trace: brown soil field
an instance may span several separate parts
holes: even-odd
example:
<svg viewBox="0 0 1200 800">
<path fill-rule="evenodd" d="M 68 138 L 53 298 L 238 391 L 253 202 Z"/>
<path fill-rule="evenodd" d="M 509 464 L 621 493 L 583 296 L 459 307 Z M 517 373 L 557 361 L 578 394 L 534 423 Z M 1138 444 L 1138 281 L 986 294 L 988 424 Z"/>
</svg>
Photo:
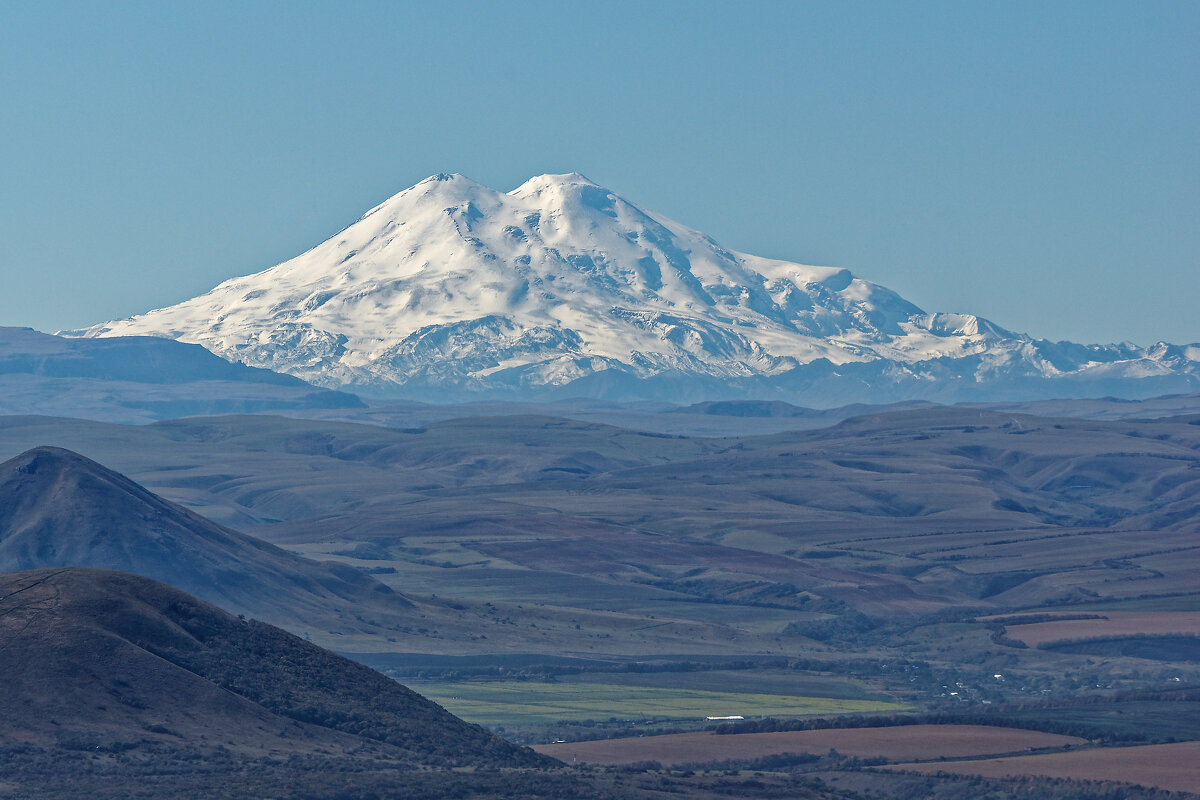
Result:
<svg viewBox="0 0 1200 800">
<path fill-rule="evenodd" d="M 655 760 L 665 765 L 753 758 L 784 753 L 810 753 L 822 755 L 833 749 L 844 755 L 904 760 L 965 757 L 1018 752 L 1033 749 L 1083 744 L 1085 739 L 1018 729 L 967 725 L 914 725 L 893 727 L 799 731 L 725 735 L 702 732 L 570 743 L 538 745 L 532 749 L 570 763 L 577 762 L 601 765 L 616 765 Z"/>
<path fill-rule="evenodd" d="M 1037 776 L 1089 780 L 1105 780 L 1126 782 L 1173 791 L 1200 792 L 1200 741 L 1116 748 L 1099 748 L 1067 752 L 948 763 L 896 765 L 896 769 L 926 773 L 942 772 L 990 777 L 1023 776 Z"/>
<path fill-rule="evenodd" d="M 1200 612 L 1183 611 L 1179 612 L 1099 612 L 1103 618 L 1098 619 L 1059 620 L 1007 626 L 1007 638 L 1024 642 L 1028 646 L 1035 647 L 1051 642 L 1143 634 L 1156 635 L 1181 634 L 1200 635 Z"/>
</svg>

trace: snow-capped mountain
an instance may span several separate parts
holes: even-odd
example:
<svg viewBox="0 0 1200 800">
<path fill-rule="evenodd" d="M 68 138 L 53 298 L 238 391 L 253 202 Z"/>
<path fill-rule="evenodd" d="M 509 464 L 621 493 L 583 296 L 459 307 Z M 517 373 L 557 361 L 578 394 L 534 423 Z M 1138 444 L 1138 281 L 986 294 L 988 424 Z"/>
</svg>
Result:
<svg viewBox="0 0 1200 800">
<path fill-rule="evenodd" d="M 353 388 L 378 394 L 441 398 L 478 394 L 581 394 L 690 400 L 744 395 L 777 396 L 814 404 L 921 397 L 1002 397 L 1104 393 L 1130 396 L 1200 389 L 1200 346 L 1087 346 L 1030 339 L 968 314 L 929 314 L 891 291 L 837 268 L 807 266 L 730 251 L 704 234 L 641 208 L 578 174 L 538 176 L 505 194 L 458 175 L 435 175 L 383 202 L 345 230 L 290 261 L 250 276 L 234 278 L 184 303 L 71 333 L 88 336 L 147 334 L 197 343 L 230 360 L 292 374 L 322 386 Z"/>
</svg>

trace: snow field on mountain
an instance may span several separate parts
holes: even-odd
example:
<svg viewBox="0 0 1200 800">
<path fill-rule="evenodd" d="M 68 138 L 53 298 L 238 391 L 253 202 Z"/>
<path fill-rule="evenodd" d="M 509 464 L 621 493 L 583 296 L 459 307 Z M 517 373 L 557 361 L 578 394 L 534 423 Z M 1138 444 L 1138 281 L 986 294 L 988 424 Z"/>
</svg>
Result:
<svg viewBox="0 0 1200 800">
<path fill-rule="evenodd" d="M 733 381 L 794 375 L 808 365 L 874 364 L 880 372 L 928 382 L 928 364 L 964 358 L 958 378 L 981 381 L 1006 373 L 1051 378 L 1105 365 L 1117 377 L 1197 372 L 1195 348 L 1140 352 L 1131 346 L 1089 347 L 1035 341 L 968 314 L 929 314 L 891 291 L 840 268 L 808 266 L 729 251 L 704 234 L 639 207 L 577 174 L 538 176 L 505 194 L 458 175 L 435 175 L 377 205 L 351 226 L 294 259 L 253 275 L 231 279 L 195 299 L 75 333 L 90 336 L 149 334 L 201 344 L 226 358 L 290 373 L 320 385 L 366 388 L 385 393 L 415 384 L 475 390 L 564 386 L 588 376 L 617 373 L 638 378 L 678 375 Z"/>
</svg>

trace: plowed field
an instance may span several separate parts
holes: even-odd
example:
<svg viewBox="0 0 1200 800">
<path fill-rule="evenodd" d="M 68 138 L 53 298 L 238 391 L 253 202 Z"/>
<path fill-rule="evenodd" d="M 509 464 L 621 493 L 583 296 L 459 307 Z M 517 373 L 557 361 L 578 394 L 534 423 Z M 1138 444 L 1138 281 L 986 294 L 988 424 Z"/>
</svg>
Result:
<svg viewBox="0 0 1200 800">
<path fill-rule="evenodd" d="M 948 763 L 897 765 L 898 769 L 929 773 L 943 772 L 991 777 L 1020 776 L 1039 776 L 1076 779 L 1120 781 L 1174 791 L 1200 792 L 1200 742 L 1177 743 L 1116 748 L 1099 748 L 1067 752 Z"/>
<path fill-rule="evenodd" d="M 894 727 L 778 732 L 753 734 L 721 735 L 703 732 L 535 746 L 535 750 L 565 761 L 605 765 L 629 764 L 644 761 L 657 761 L 665 765 L 754 758 L 785 753 L 809 753 L 822 755 L 833 749 L 844 755 L 906 760 L 964 757 L 1018 752 L 1035 749 L 1084 744 L 1083 739 L 1033 731 L 985 726 L 957 725 L 915 725 Z"/>
</svg>

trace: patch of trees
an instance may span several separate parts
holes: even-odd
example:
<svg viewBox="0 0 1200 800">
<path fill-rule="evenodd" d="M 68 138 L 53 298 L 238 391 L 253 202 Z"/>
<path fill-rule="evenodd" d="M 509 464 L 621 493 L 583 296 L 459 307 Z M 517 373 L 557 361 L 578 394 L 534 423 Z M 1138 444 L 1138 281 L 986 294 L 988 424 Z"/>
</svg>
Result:
<svg viewBox="0 0 1200 800">
<path fill-rule="evenodd" d="M 1028 645 L 1025 642 L 1007 637 L 1007 627 L 1002 624 L 993 623 L 987 626 L 990 632 L 990 640 L 995 644 L 1016 649 L 1028 649 Z"/>
<path fill-rule="evenodd" d="M 1057 614 L 1019 614 L 990 620 L 993 624 L 1010 625 L 1033 624 L 1039 623 L 1086 620 L 1107 619 L 1103 614 L 1087 613 L 1069 614 L 1064 612 Z"/>
<path fill-rule="evenodd" d="M 1035 777 L 988 778 L 941 773 L 930 775 L 885 772 L 872 775 L 871 786 L 891 800 L 1003 800 L 1193 800 L 1195 795 L 1104 781 Z"/>
<path fill-rule="evenodd" d="M 690 596 L 688 602 L 702 601 L 706 603 L 792 610 L 802 609 L 811 610 L 810 598 L 802 593 L 802 589 L 792 584 L 757 580 L 742 581 L 722 580 L 709 578 L 692 580 L 684 579 L 635 579 L 634 582 Z"/>
<path fill-rule="evenodd" d="M 768 717 L 764 719 L 722 723 L 711 728 L 717 736 L 768 732 L 890 727 L 921 725 L 977 725 L 1032 730 L 1107 742 L 1144 742 L 1148 738 L 1145 732 L 1136 730 L 1114 730 L 1081 720 L 1029 718 L 1010 713 L 988 712 L 948 713 L 942 712 L 884 715 L 863 715 L 817 718 L 784 719 Z"/>
<path fill-rule="evenodd" d="M 463 722 L 442 708 L 374 670 L 341 657 L 265 623 L 235 619 L 179 603 L 168 611 L 171 618 L 191 635 L 192 640 L 142 645 L 151 652 L 279 715 L 399 747 L 416 763 L 427 766 L 472 766 L 538 767 L 555 763 L 529 750 L 514 746 L 481 727 Z"/>
<path fill-rule="evenodd" d="M 807 767 L 822 761 L 822 755 L 807 753 L 781 753 L 746 759 L 733 759 L 711 762 L 697 762 L 678 765 L 678 768 L 696 770 L 745 771 L 784 771 L 799 767 Z M 885 763 L 882 759 L 878 763 Z"/>
<path fill-rule="evenodd" d="M 813 779 L 784 775 L 731 776 L 698 774 L 688 771 L 662 771 L 646 764 L 644 769 L 555 769 L 399 770 L 385 763 L 341 757 L 305 756 L 271 759 L 248 759 L 226 751 L 206 754 L 160 749 L 139 759 L 33 748 L 0 748 L 0 775 L 4 776 L 6 796 L 72 800 L 127 800 L 131 798 L 192 797 L 210 800 L 242 800 L 249 797 L 270 797 L 279 800 L 425 800 L 432 798 L 472 800 L 528 800 L 532 798 L 569 798 L 581 800 L 650 800 L 663 797 L 698 798 L 754 798 L 788 800 L 836 800 L 847 795 L 824 789 Z"/>
<path fill-rule="evenodd" d="M 577 798 L 581 800 L 648 800 L 652 798 L 743 798 L 747 800 L 846 800 L 867 796 L 885 796 L 894 800 L 1121 800 L 1189 800 L 1196 796 L 1112 783 L 1032 777 L 997 779 L 952 775 L 920 775 L 862 770 L 873 762 L 825 755 L 810 764 L 752 760 L 744 765 L 733 762 L 722 768 L 663 770 L 651 762 L 632 767 L 555 769 L 397 770 L 393 765 L 337 756 L 293 756 L 288 758 L 250 759 L 221 748 L 203 753 L 150 745 L 145 753 L 93 754 L 27 746 L 0 748 L 0 773 L 14 796 L 78 800 L 114 800 L 118 798 L 201 797 L 211 800 L 241 800 L 248 797 L 271 797 L 280 800 L 424 800 L 431 797 L 470 800 L 525 800 L 529 798 Z M 820 779 L 838 777 L 841 784 L 852 774 L 873 790 L 864 795 L 838 788 Z M 813 768 L 820 772 L 791 772 Z"/>
<path fill-rule="evenodd" d="M 847 610 L 839 615 L 828 619 L 790 623 L 785 629 L 786 634 L 801 636 L 830 645 L 860 645 L 867 636 L 885 627 L 885 620 L 868 616 L 854 610 Z"/>
<path fill-rule="evenodd" d="M 1066 653 L 1115 657 L 1121 656 L 1163 661 L 1200 661 L 1200 637 L 1189 635 L 1132 634 L 1090 638 L 1084 641 L 1059 641 L 1043 643 L 1037 649 Z"/>
</svg>

